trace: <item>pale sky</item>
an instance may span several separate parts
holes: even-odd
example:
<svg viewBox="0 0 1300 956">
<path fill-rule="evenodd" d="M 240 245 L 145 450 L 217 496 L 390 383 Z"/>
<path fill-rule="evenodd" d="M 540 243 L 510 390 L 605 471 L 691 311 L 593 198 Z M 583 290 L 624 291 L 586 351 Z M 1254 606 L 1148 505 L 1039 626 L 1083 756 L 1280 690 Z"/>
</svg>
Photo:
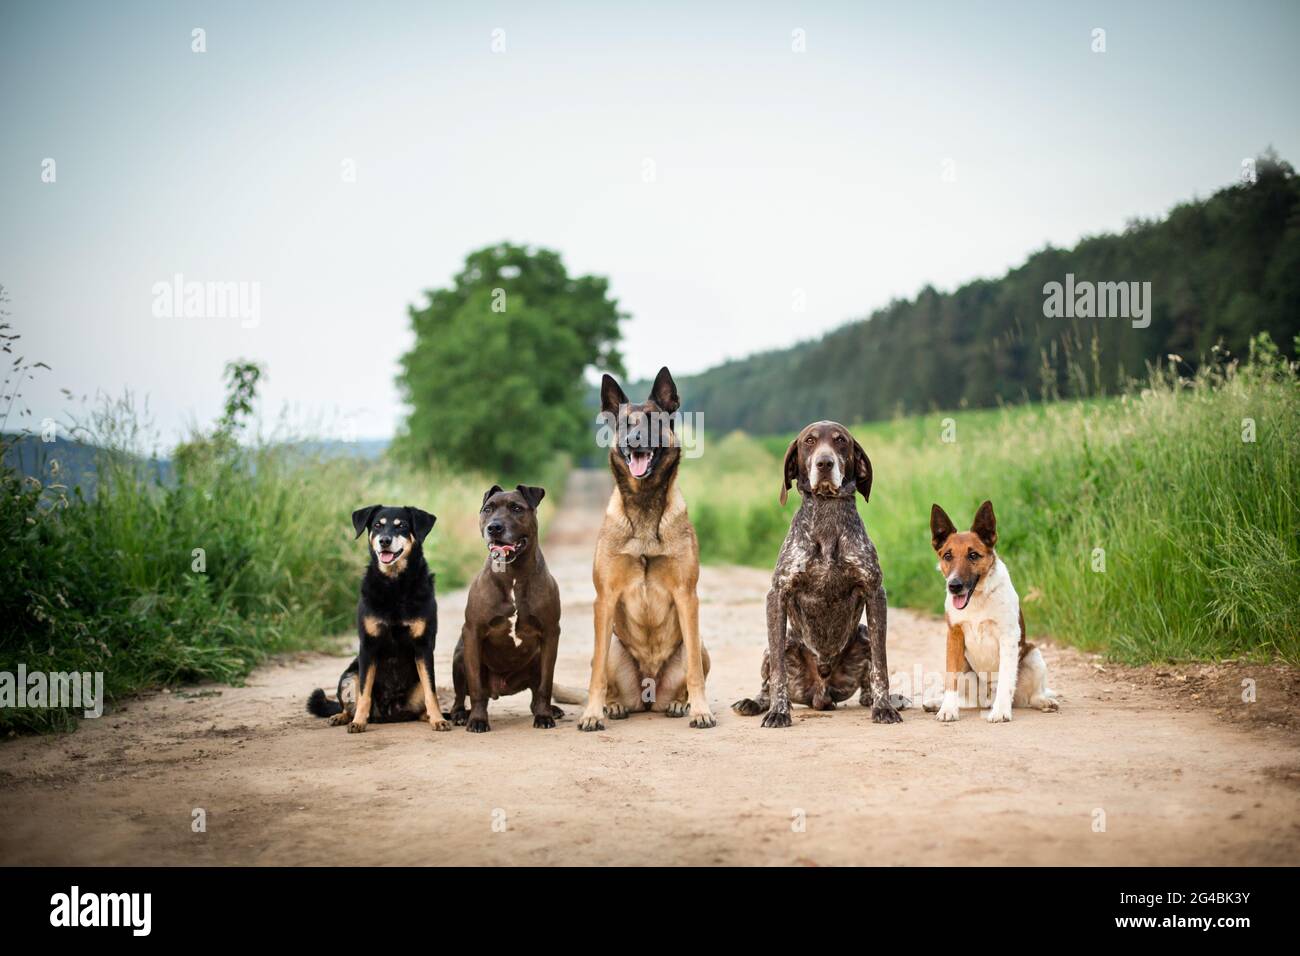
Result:
<svg viewBox="0 0 1300 956">
<path fill-rule="evenodd" d="M 59 391 L 145 394 L 165 444 L 220 412 L 222 366 L 237 356 L 267 363 L 263 412 L 345 425 L 362 437 L 388 437 L 403 415 L 393 378 L 411 339 L 406 308 L 457 272 L 467 252 L 505 239 L 560 251 L 571 273 L 604 274 L 626 313 L 624 349 L 632 376 L 696 372 L 726 359 L 812 337 L 932 283 L 942 289 L 1003 272 L 1045 244 L 1066 245 L 1235 182 L 1243 160 L 1270 146 L 1300 162 L 1300 3 L 698 3 L 23 3 L 5 0 L 0 13 L 0 272 L 26 353 L 53 366 L 27 394 L 37 420 L 69 407 Z M 260 321 L 155 316 L 153 286 L 181 273 L 187 281 L 258 283 Z M 193 28 L 205 29 L 207 52 L 191 52 Z M 1105 53 L 1092 52 L 1094 28 L 1105 29 Z M 42 182 L 43 160 L 55 160 L 56 181 Z M 804 31 L 806 52 L 792 51 L 794 30 Z M 505 51 L 493 52 L 493 30 L 503 30 Z"/>
</svg>

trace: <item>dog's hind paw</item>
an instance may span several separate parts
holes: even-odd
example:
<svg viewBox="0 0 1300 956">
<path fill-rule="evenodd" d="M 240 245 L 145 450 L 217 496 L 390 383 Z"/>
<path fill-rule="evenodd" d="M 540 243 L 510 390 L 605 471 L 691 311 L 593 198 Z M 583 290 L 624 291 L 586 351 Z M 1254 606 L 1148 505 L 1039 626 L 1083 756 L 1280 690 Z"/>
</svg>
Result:
<svg viewBox="0 0 1300 956">
<path fill-rule="evenodd" d="M 468 720 L 468 711 L 463 708 L 455 708 L 449 713 L 443 715 L 453 724 L 457 726 L 462 726 L 466 724 Z"/>
<path fill-rule="evenodd" d="M 686 716 L 689 711 L 689 705 L 687 701 L 675 700 L 670 702 L 664 711 L 666 716 L 674 718 L 678 718 Z"/>
<path fill-rule="evenodd" d="M 552 705 L 551 708 L 552 717 L 557 720 L 564 719 L 565 713 L 560 707 Z"/>
<path fill-rule="evenodd" d="M 762 722 L 762 727 L 769 728 L 783 728 L 792 726 L 792 721 L 790 713 L 786 710 L 770 710 Z"/>
<path fill-rule="evenodd" d="M 692 715 L 689 726 L 696 729 L 708 729 L 716 726 L 716 719 L 712 713 L 706 710 Z"/>
<path fill-rule="evenodd" d="M 601 731 L 605 730 L 605 725 L 603 721 L 600 717 L 584 715 L 580 720 L 578 724 L 579 731 L 588 732 Z"/>
<path fill-rule="evenodd" d="M 344 711 L 333 715 L 328 718 L 328 726 L 337 726 L 345 724 L 351 720 L 351 715 L 346 711 Z"/>
<path fill-rule="evenodd" d="M 555 720 L 551 715 L 534 715 L 533 727 L 536 729 L 554 729 L 556 725 Z"/>
<path fill-rule="evenodd" d="M 768 707 L 753 699 L 746 698 L 737 701 L 731 705 L 733 711 L 742 716 L 754 716 L 766 712 Z"/>
<path fill-rule="evenodd" d="M 892 724 L 902 722 L 902 718 L 892 703 L 885 701 L 872 706 L 871 711 L 871 718 L 874 723 L 885 724 Z"/>
<path fill-rule="evenodd" d="M 612 720 L 620 720 L 629 718 L 629 712 L 625 706 L 618 702 L 607 704 L 605 708 L 605 716 Z"/>
<path fill-rule="evenodd" d="M 1042 712 L 1059 712 L 1060 708 L 1060 699 L 1052 695 L 1052 697 L 1045 697 L 1037 705 Z"/>
</svg>

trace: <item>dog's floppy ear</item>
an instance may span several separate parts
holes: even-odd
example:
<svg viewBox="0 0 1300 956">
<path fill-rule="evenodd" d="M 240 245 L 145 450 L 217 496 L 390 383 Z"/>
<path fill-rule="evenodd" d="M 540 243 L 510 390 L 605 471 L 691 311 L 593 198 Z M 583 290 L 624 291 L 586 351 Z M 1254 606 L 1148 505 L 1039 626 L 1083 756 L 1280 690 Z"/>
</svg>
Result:
<svg viewBox="0 0 1300 956">
<path fill-rule="evenodd" d="M 933 549 L 938 552 L 948 538 L 958 530 L 944 510 L 937 503 L 932 505 L 930 523 Z"/>
<path fill-rule="evenodd" d="M 783 507 L 787 503 L 788 491 L 792 483 L 798 480 L 798 437 L 790 443 L 785 455 L 783 465 L 783 482 L 780 494 L 780 502 Z"/>
<path fill-rule="evenodd" d="M 355 532 L 355 537 L 359 537 L 369 526 L 374 514 L 384 506 L 377 504 L 359 509 L 352 513 L 352 521 Z"/>
<path fill-rule="evenodd" d="M 617 416 L 619 406 L 628 404 L 629 400 L 619 384 L 610 374 L 604 374 L 602 378 L 601 391 L 601 412 Z"/>
<path fill-rule="evenodd" d="M 421 544 L 433 528 L 437 517 L 416 507 L 408 506 L 406 510 L 410 513 L 415 540 Z"/>
<path fill-rule="evenodd" d="M 502 492 L 504 489 L 500 486 L 495 484 L 485 492 L 482 499 L 480 507 L 483 508 L 486 504 L 489 498 L 496 494 Z"/>
<path fill-rule="evenodd" d="M 870 460 L 860 444 L 853 439 L 853 448 L 855 464 L 855 472 L 856 490 L 861 493 L 865 501 L 869 501 L 873 478 L 873 470 Z"/>
<path fill-rule="evenodd" d="M 542 487 L 528 486 L 521 484 L 517 486 L 517 490 L 524 498 L 534 510 L 535 510 L 545 496 L 545 491 Z"/>
<path fill-rule="evenodd" d="M 675 383 L 668 368 L 662 366 L 656 377 L 649 396 L 662 410 L 670 414 L 678 410 L 680 406 L 680 401 Z"/>
<path fill-rule="evenodd" d="M 994 548 L 997 540 L 996 525 L 996 519 L 991 501 L 985 500 L 979 508 L 975 516 L 971 529 L 984 543 L 988 548 Z"/>
</svg>

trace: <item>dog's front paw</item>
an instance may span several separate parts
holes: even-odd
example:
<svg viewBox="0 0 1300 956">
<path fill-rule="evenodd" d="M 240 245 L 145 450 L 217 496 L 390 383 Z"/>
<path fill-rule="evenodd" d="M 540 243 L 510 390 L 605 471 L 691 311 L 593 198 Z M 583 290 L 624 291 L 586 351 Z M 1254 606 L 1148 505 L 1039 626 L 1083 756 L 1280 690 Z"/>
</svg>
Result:
<svg viewBox="0 0 1300 956">
<path fill-rule="evenodd" d="M 490 724 L 486 718 L 470 717 L 466 725 L 466 731 L 473 733 L 484 733 L 490 731 Z"/>
<path fill-rule="evenodd" d="M 559 706 L 551 705 L 551 711 L 552 717 L 557 720 L 564 718 L 565 713 Z"/>
<path fill-rule="evenodd" d="M 536 729 L 552 729 L 556 726 L 555 719 L 549 715 L 534 715 L 533 727 Z"/>
<path fill-rule="evenodd" d="M 348 733 L 361 733 L 366 731 L 367 727 L 367 723 L 363 721 L 358 721 L 354 719 L 347 726 Z"/>
<path fill-rule="evenodd" d="M 628 718 L 629 712 L 625 706 L 617 702 L 606 705 L 605 710 L 605 715 L 612 720 L 620 720 Z"/>
<path fill-rule="evenodd" d="M 578 730 L 585 732 L 601 731 L 605 730 L 605 725 L 600 712 L 596 712 L 586 711 L 581 717 L 578 724 Z"/>
<path fill-rule="evenodd" d="M 1012 714 L 1010 705 L 1002 705 L 995 703 L 993 707 L 985 714 L 985 719 L 990 723 L 1010 722 L 1012 719 Z"/>
<path fill-rule="evenodd" d="M 945 698 L 942 704 L 938 709 L 937 718 L 940 722 L 956 722 L 959 718 L 959 707 L 956 701 Z"/>
<path fill-rule="evenodd" d="M 468 711 L 462 707 L 460 708 L 454 708 L 450 713 L 445 715 L 455 726 L 464 726 L 468 721 Z"/>
<path fill-rule="evenodd" d="M 731 705 L 734 712 L 742 716 L 754 716 L 766 712 L 768 708 L 753 699 L 746 698 L 735 702 Z"/>
<path fill-rule="evenodd" d="M 792 724 L 791 716 L 788 710 L 778 710 L 774 709 L 769 711 L 763 720 L 761 726 L 765 728 L 781 728 L 790 727 Z"/>
<path fill-rule="evenodd" d="M 451 721 L 443 717 L 434 718 L 428 716 L 429 723 L 433 731 L 440 732 L 447 732 L 452 730 L 453 725 Z"/>
<path fill-rule="evenodd" d="M 669 703 L 664 712 L 666 716 L 673 718 L 678 718 L 686 716 L 689 712 L 689 705 L 687 701 L 675 700 Z"/>
<path fill-rule="evenodd" d="M 692 711 L 689 726 L 696 729 L 708 729 L 716 726 L 716 719 L 710 710 L 706 708 Z"/>
<path fill-rule="evenodd" d="M 892 703 L 887 700 L 885 700 L 871 706 L 871 715 L 873 723 L 886 724 L 901 723 L 902 718 Z"/>
</svg>

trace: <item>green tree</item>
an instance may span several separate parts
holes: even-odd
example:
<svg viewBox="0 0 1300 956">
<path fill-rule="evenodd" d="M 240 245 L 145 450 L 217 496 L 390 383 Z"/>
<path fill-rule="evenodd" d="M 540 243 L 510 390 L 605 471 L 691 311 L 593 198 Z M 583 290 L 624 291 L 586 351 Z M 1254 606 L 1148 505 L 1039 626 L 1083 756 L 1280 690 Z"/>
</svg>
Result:
<svg viewBox="0 0 1300 956">
<path fill-rule="evenodd" d="M 503 477 L 524 477 L 557 452 L 580 452 L 588 443 L 593 426 L 586 400 L 585 370 L 591 366 L 623 373 L 618 344 L 621 314 L 604 278 L 593 276 L 570 277 L 556 252 L 503 243 L 471 253 L 450 288 L 429 291 L 426 307 L 409 309 L 416 343 L 402 359 L 398 383 L 412 411 L 395 447 L 402 457 L 418 462 L 435 459 L 452 466 L 487 470 Z"/>
</svg>

